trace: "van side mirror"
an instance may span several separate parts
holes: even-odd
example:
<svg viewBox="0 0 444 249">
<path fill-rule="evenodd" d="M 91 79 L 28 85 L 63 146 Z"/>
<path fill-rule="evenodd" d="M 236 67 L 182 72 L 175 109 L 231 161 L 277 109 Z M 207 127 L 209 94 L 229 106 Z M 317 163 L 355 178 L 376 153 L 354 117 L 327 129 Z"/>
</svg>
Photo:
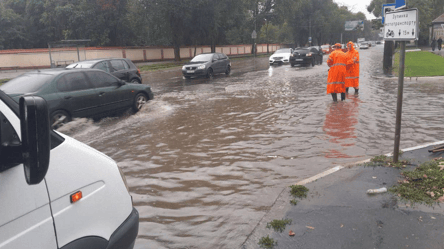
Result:
<svg viewBox="0 0 444 249">
<path fill-rule="evenodd" d="M 20 98 L 19 102 L 20 118 L 23 162 L 26 180 L 29 185 L 39 184 L 44 178 L 49 167 L 50 153 L 50 127 L 49 114 L 47 104 L 43 98 L 36 96 L 25 96 Z"/>
</svg>

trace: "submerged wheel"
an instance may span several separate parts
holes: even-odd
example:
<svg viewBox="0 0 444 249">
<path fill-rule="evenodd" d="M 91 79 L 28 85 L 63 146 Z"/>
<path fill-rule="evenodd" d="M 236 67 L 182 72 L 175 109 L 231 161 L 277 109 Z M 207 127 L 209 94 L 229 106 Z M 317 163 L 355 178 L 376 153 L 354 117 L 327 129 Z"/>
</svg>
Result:
<svg viewBox="0 0 444 249">
<path fill-rule="evenodd" d="M 231 67 L 232 66 L 228 65 L 225 72 L 226 75 L 229 75 L 231 71 Z"/>
<path fill-rule="evenodd" d="M 135 78 L 131 80 L 131 83 L 140 84 L 142 83 L 137 79 Z"/>
<path fill-rule="evenodd" d="M 207 73 L 206 77 L 212 79 L 214 75 L 212 68 L 209 68 L 207 72 Z"/>
<path fill-rule="evenodd" d="M 134 101 L 132 109 L 136 112 L 137 112 L 145 105 L 148 100 L 147 96 L 143 93 L 138 93 L 134 99 Z"/>
<path fill-rule="evenodd" d="M 71 121 L 71 119 L 70 115 L 66 112 L 62 110 L 57 110 L 59 111 L 55 111 L 51 116 L 51 128 L 55 130 L 59 128 L 65 124 Z"/>
</svg>

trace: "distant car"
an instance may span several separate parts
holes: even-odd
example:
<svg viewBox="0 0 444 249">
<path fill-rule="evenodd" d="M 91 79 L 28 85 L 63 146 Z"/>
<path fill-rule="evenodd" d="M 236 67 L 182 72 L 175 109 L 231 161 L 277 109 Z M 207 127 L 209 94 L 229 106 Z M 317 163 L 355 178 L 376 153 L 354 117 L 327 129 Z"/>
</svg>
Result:
<svg viewBox="0 0 444 249">
<path fill-rule="evenodd" d="M 359 48 L 362 49 L 368 49 L 369 47 L 368 43 L 366 42 L 361 42 Z"/>
<path fill-rule="evenodd" d="M 290 56 L 292 53 L 293 49 L 289 48 L 281 48 L 283 49 L 278 49 L 278 50 L 274 52 L 274 54 L 269 57 L 269 63 L 270 65 L 277 64 L 289 63 L 290 61 Z"/>
<path fill-rule="evenodd" d="M 294 49 L 294 50 L 291 57 L 290 58 L 290 63 L 292 67 L 296 65 L 314 66 L 315 65 L 322 64 L 323 62 L 323 53 L 319 51 L 316 47 L 310 47 L 306 48 L 298 48 Z"/>
<path fill-rule="evenodd" d="M 142 83 L 142 78 L 139 70 L 133 63 L 130 59 L 122 58 L 108 58 L 106 59 L 101 59 L 87 60 L 74 63 L 70 64 L 65 68 L 89 68 L 102 70 L 106 72 L 110 73 L 118 78 L 127 82 L 136 83 Z"/>
<path fill-rule="evenodd" d="M 224 73 L 227 75 L 229 75 L 231 71 L 231 62 L 227 55 L 222 53 L 203 53 L 205 54 L 200 54 L 194 57 L 190 62 L 185 64 L 182 68 L 182 72 L 183 76 L 187 79 L 194 77 L 204 76 L 211 79 L 215 74 Z"/>
<path fill-rule="evenodd" d="M 24 95 L 32 95 L 39 96 L 45 99 L 48 105 L 50 119 L 52 127 L 55 129 L 77 117 L 93 117 L 118 111 L 127 109 L 131 107 L 135 111 L 139 111 L 147 101 L 153 99 L 153 94 L 149 86 L 140 84 L 127 83 L 104 71 L 92 69 L 49 69 L 43 70 L 27 72 L 15 78 L 0 86 L 0 89 L 18 102 L 19 98 Z"/>
<path fill-rule="evenodd" d="M 330 54 L 333 50 L 330 45 L 322 45 L 321 47 L 324 54 Z"/>
</svg>

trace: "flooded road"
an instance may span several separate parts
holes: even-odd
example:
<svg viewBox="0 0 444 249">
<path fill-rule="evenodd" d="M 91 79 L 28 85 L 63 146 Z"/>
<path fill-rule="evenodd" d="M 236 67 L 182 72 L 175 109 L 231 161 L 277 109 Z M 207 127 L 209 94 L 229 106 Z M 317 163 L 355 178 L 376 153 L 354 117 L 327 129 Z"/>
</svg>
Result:
<svg viewBox="0 0 444 249">
<path fill-rule="evenodd" d="M 175 69 L 145 74 L 143 82 L 151 84 L 156 98 L 135 115 L 125 114 L 119 117 L 107 118 L 95 123 L 84 119 L 75 121 L 60 130 L 114 158 L 125 173 L 135 206 L 140 213 L 139 235 L 134 248 L 239 248 L 285 187 L 337 165 L 353 162 L 392 151 L 394 142 L 397 80 L 385 80 L 371 77 L 381 69 L 383 46 L 360 51 L 361 78 L 359 95 L 354 95 L 352 88 L 346 101 L 334 103 L 326 91 L 327 67 L 325 55 L 323 65 L 306 68 L 302 67 L 292 68 L 288 65 L 268 67 L 267 58 L 239 60 L 232 61 L 232 76 L 218 75 L 213 80 L 201 79 L 183 80 L 179 69 Z M 444 85 L 437 80 L 420 79 L 405 82 L 401 138 L 401 148 L 443 140 Z"/>
</svg>

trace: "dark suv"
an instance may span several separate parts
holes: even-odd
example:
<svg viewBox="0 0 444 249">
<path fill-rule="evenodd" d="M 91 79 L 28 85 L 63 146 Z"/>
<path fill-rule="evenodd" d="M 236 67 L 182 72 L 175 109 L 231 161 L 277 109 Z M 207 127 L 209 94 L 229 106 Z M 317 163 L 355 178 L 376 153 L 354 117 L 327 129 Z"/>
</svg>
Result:
<svg viewBox="0 0 444 249">
<path fill-rule="evenodd" d="M 141 77 L 140 70 L 133 64 L 131 60 L 124 58 L 109 58 L 107 59 L 101 59 L 87 60 L 74 63 L 70 64 L 65 68 L 90 68 L 102 70 L 112 74 L 113 75 L 122 80 L 133 83 L 142 83 L 142 79 Z"/>
<path fill-rule="evenodd" d="M 194 57 L 190 62 L 183 65 L 182 70 L 183 76 L 187 79 L 193 77 L 204 76 L 208 78 L 212 78 L 215 74 L 224 73 L 227 75 L 229 75 L 231 71 L 231 62 L 229 58 L 225 54 L 221 53 L 206 53 L 204 54 L 200 54 Z"/>
</svg>

